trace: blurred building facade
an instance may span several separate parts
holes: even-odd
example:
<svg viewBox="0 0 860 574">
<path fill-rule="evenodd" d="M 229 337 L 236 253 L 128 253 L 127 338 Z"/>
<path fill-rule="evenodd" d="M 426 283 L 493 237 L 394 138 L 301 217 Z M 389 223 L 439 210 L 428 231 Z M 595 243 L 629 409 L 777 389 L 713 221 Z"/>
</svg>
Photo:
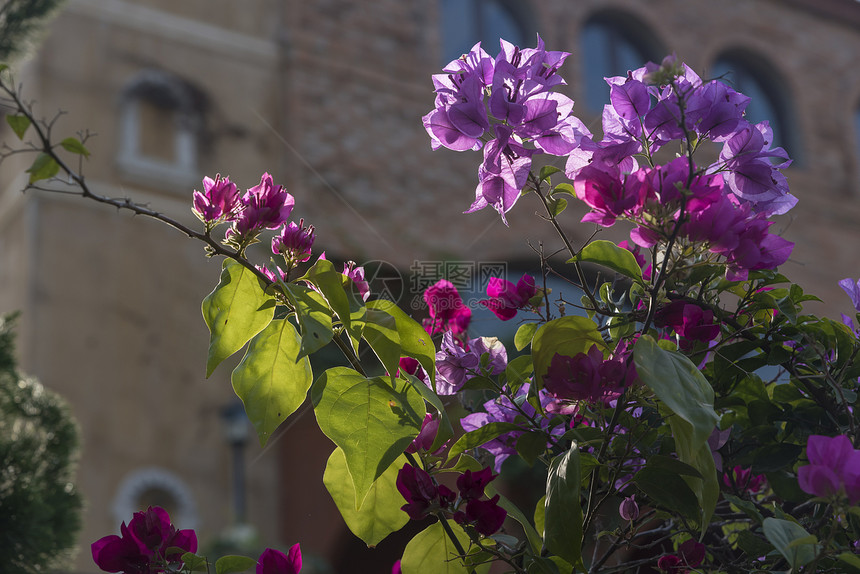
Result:
<svg viewBox="0 0 860 574">
<path fill-rule="evenodd" d="M 430 76 L 479 38 L 493 55 L 499 35 L 531 46 L 538 31 L 550 49 L 573 52 L 561 71 L 579 116 L 595 131 L 607 91 L 602 79 L 672 52 L 706 77 L 725 73 L 757 103 L 748 113 L 770 119 L 795 164 L 785 172 L 800 205 L 774 226 L 797 245 L 791 260 L 780 270 L 825 301 L 811 310 L 835 316 L 851 307 L 835 282 L 860 273 L 860 73 L 860 4 L 850 0 L 652 0 L 507 0 L 313 0 L 309 2 L 202 0 L 69 0 L 37 54 L 15 73 L 42 115 L 68 111 L 55 130 L 64 137 L 81 128 L 95 133 L 83 171 L 95 192 L 132 198 L 189 223 L 191 191 L 205 175 L 224 174 L 247 189 L 267 170 L 297 198 L 294 214 L 317 226 L 317 245 L 335 258 L 385 261 L 406 272 L 418 261 L 509 261 L 537 268 L 533 245 L 552 253 L 560 245 L 526 196 L 508 216 L 510 229 L 491 211 L 462 216 L 473 200 L 478 154 L 432 151 L 419 119 L 434 105 Z M 115 530 L 136 506 L 158 502 L 170 508 L 181 528 L 197 527 L 204 546 L 234 523 L 229 447 L 221 431 L 221 412 L 232 400 L 227 363 L 207 381 L 203 379 L 208 334 L 199 312 L 200 301 L 217 282 L 220 264 L 204 257 L 202 247 L 165 226 L 72 197 L 35 192 L 22 195 L 24 165 L 11 158 L 0 173 L 0 311 L 21 309 L 21 367 L 70 399 L 85 438 L 78 483 L 88 501 L 77 571 L 92 572 L 88 543 Z M 245 454 L 248 473 L 248 518 L 269 545 L 299 543 L 339 573 L 352 543 L 320 481 L 329 450 L 305 408 L 263 450 L 252 445 Z M 586 240 L 593 230 L 577 223 L 583 211 L 572 205 L 564 215 L 574 241 Z M 7 143 L 15 137 L 6 126 L 0 134 Z"/>
</svg>

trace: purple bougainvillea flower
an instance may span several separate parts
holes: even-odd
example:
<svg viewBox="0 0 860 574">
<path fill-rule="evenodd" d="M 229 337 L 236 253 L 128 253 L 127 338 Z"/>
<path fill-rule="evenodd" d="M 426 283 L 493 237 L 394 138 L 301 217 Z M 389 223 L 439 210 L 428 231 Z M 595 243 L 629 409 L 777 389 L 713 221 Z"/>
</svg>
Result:
<svg viewBox="0 0 860 574">
<path fill-rule="evenodd" d="M 237 234 L 242 235 L 265 229 L 275 229 L 286 223 L 295 203 L 293 196 L 286 192 L 282 186 L 275 185 L 270 174 L 264 173 L 259 184 L 247 190 L 246 194 L 241 199 L 241 209 L 234 223 L 234 229 Z"/>
<path fill-rule="evenodd" d="M 101 538 L 91 545 L 91 549 L 94 562 L 102 571 L 115 573 L 122 572 L 129 574 L 148 574 L 150 561 L 149 557 L 141 553 L 137 543 L 127 534 L 127 528 L 124 522 L 121 528 L 123 536 L 112 535 Z"/>
<path fill-rule="evenodd" d="M 486 292 L 490 299 L 479 302 L 489 309 L 501 320 L 506 321 L 512 319 L 516 314 L 518 310 L 527 306 L 531 298 L 535 296 L 536 290 L 534 278 L 529 275 L 523 275 L 516 285 L 509 281 L 494 277 L 489 280 Z"/>
<path fill-rule="evenodd" d="M 302 565 L 302 557 L 299 543 L 291 547 L 287 554 L 271 548 L 267 548 L 260 556 L 256 568 L 256 574 L 297 574 L 301 571 Z"/>
<path fill-rule="evenodd" d="M 556 399 L 594 403 L 601 402 L 607 404 L 618 396 L 625 387 L 632 383 L 636 376 L 634 368 L 629 368 L 626 359 L 622 357 L 604 360 L 603 353 L 596 345 L 592 345 L 586 353 L 580 353 L 574 357 L 569 357 L 558 354 L 554 355 L 544 379 L 545 390 Z"/>
<path fill-rule="evenodd" d="M 637 519 L 639 515 L 639 509 L 638 505 L 635 501 L 635 494 L 623 499 L 619 506 L 619 514 L 622 519 L 626 521 L 632 521 Z"/>
<path fill-rule="evenodd" d="M 471 318 L 471 310 L 464 305 L 459 293 L 452 283 L 446 280 L 442 279 L 427 289 L 424 294 L 424 299 L 429 308 L 430 318 L 425 320 L 423 324 L 426 330 L 432 335 L 450 330 L 455 335 L 460 335 L 466 332 Z"/>
<path fill-rule="evenodd" d="M 497 375 L 504 371 L 507 365 L 507 353 L 503 344 L 496 338 L 483 337 L 472 339 L 462 345 L 459 340 L 454 338 L 453 329 L 444 333 L 441 348 L 436 354 L 437 382 L 437 393 L 443 395 L 452 395 L 458 392 L 466 381 L 478 375 L 482 370 L 482 364 L 490 375 Z M 487 355 L 486 363 L 481 363 L 484 355 Z"/>
<path fill-rule="evenodd" d="M 851 278 L 846 278 L 838 282 L 840 287 L 844 290 L 849 297 L 856 311 L 860 312 L 860 280 L 855 281 Z"/>
<path fill-rule="evenodd" d="M 798 482 L 803 491 L 819 497 L 826 498 L 844 494 L 848 499 L 849 504 L 853 505 L 860 501 L 860 450 L 854 449 L 849 438 L 844 435 L 833 437 L 810 435 L 807 444 L 807 457 L 810 464 L 798 468 Z"/>
<path fill-rule="evenodd" d="M 674 555 L 666 555 L 660 558 L 657 565 L 662 570 L 670 574 L 685 574 L 689 573 L 691 568 L 696 568 L 701 565 L 705 558 L 706 554 L 706 550 L 704 545 L 690 538 L 678 547 L 678 553 Z"/>
<path fill-rule="evenodd" d="M 231 219 L 239 205 L 239 194 L 237 186 L 227 177 L 222 178 L 219 173 L 214 180 L 208 177 L 203 178 L 204 192 L 194 191 L 193 198 L 193 211 L 198 218 L 207 223 L 212 223 Z"/>
<path fill-rule="evenodd" d="M 302 218 L 299 223 L 289 222 L 289 225 L 285 226 L 281 234 L 272 238 L 272 249 L 273 253 L 282 255 L 288 260 L 295 262 L 300 262 L 307 261 L 311 255 L 311 249 L 315 239 L 314 229 L 313 225 L 305 226 Z"/>
</svg>

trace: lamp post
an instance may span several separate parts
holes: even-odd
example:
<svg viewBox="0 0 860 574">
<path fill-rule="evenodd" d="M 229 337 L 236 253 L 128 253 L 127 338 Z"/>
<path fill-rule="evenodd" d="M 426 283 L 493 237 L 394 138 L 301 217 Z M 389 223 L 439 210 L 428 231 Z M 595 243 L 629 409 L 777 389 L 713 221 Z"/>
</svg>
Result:
<svg viewBox="0 0 860 574">
<path fill-rule="evenodd" d="M 245 474 L 244 449 L 250 434 L 249 422 L 246 416 L 243 405 L 240 401 L 236 400 L 221 410 L 221 415 L 224 435 L 232 451 L 234 520 L 239 525 L 246 523 Z"/>
</svg>

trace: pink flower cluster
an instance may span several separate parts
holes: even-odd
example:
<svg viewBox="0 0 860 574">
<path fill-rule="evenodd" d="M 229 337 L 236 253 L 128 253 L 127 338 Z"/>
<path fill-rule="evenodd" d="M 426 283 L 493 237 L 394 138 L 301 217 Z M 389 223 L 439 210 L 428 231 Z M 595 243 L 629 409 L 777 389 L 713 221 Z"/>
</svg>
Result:
<svg viewBox="0 0 860 574">
<path fill-rule="evenodd" d="M 860 502 L 860 450 L 854 448 L 849 438 L 843 435 L 832 437 L 813 435 L 808 438 L 806 453 L 810 464 L 798 468 L 798 479 L 800 487 L 803 491 L 822 498 L 843 497 L 847 498 L 848 504 L 852 506 Z"/>
<path fill-rule="evenodd" d="M 544 388 L 554 398 L 562 402 L 579 402 L 608 404 L 612 400 L 618 397 L 625 388 L 633 383 L 637 377 L 635 367 L 624 352 L 619 352 L 615 358 L 605 359 L 602 350 L 596 345 L 592 345 L 586 353 L 580 353 L 573 357 L 556 354 L 552 357 L 550 365 L 544 378 Z"/>
</svg>

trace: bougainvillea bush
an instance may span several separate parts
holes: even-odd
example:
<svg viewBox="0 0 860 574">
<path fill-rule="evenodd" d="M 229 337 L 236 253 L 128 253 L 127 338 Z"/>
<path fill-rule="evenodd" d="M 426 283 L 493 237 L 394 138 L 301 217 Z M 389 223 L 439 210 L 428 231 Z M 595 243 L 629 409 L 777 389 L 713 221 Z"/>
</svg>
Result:
<svg viewBox="0 0 860 574">
<path fill-rule="evenodd" d="M 422 120 L 434 149 L 481 153 L 475 197 L 466 213 L 492 207 L 503 218 L 522 201 L 537 207 L 568 249 L 564 268 L 542 259 L 541 270 L 570 278 L 582 299 L 564 300 L 545 289 L 546 277 L 495 277 L 482 304 L 500 320 L 520 322 L 511 349 L 495 338 L 469 336 L 471 309 L 450 282 L 441 280 L 424 293 L 429 315 L 421 324 L 390 301 L 373 297 L 361 267 L 349 262 L 341 268 L 318 254 L 314 227 L 294 218 L 294 198 L 268 174 L 244 193 L 227 177 L 206 178 L 192 203 L 203 230 L 191 229 L 143 206 L 95 196 L 36 122 L 39 155 L 30 171 L 31 183 L 61 172 L 79 185 L 82 196 L 155 217 L 204 242 L 208 255 L 225 257 L 220 282 L 201 306 L 211 337 L 206 369 L 209 375 L 227 358 L 245 348 L 244 358 L 232 373 L 232 383 L 262 443 L 306 400 L 311 400 L 319 427 L 336 445 L 322 478 L 350 530 L 371 547 L 413 519 L 426 527 L 407 544 L 394 570 L 408 574 L 488 572 L 544 573 L 597 572 L 852 572 L 860 568 L 860 435 L 855 410 L 860 372 L 858 330 L 848 315 L 837 321 L 805 314 L 802 303 L 816 299 L 777 271 L 794 246 L 774 232 L 773 219 L 796 206 L 782 170 L 791 163 L 766 122 L 753 124 L 743 116 L 750 99 L 722 81 L 703 79 L 673 56 L 607 80 L 610 96 L 598 138 L 573 113 L 573 101 L 558 91 L 566 53 L 546 50 L 539 37 L 536 48 L 520 48 L 503 41 L 495 58 L 478 45 L 434 76 L 435 106 Z M 92 546 L 97 563 L 107 571 L 144 572 L 207 569 L 190 537 L 172 527 L 160 508 L 134 516 L 132 525 Z M 519 458 L 545 476 L 545 494 L 535 507 L 519 507 L 503 495 L 498 475 L 508 458 Z M 559 216 L 575 198 L 588 208 L 580 224 L 599 227 L 626 226 L 629 240 L 572 242 Z M 257 572 L 295 572 L 301 565 L 297 547 L 290 557 L 272 552 L 249 562 L 219 562 L 218 573 L 257 564 Z M 333 343 L 350 364 L 313 373 L 309 356 Z M 253 262 L 245 250 L 270 232 L 273 260 Z M 146 557 L 148 570 L 104 561 L 107 551 Z M 33 117 L 8 89 L 20 112 L 9 122 L 23 134 Z M 860 312 L 860 284 L 848 278 L 841 284 Z M 66 152 L 84 154 L 83 142 L 71 138 L 60 145 Z"/>
</svg>

